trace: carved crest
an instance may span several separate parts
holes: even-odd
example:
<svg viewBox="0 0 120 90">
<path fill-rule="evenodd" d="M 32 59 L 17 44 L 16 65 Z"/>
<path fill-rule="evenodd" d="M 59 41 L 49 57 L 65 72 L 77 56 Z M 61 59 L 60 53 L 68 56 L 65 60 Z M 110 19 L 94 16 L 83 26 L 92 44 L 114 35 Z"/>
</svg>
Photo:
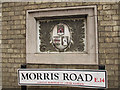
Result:
<svg viewBox="0 0 120 90">
<path fill-rule="evenodd" d="M 51 40 L 51 41 L 55 48 L 61 52 L 66 50 L 70 44 L 71 42 L 71 34 L 69 28 L 66 24 L 60 23 L 56 25 L 55 25 L 52 31 Z"/>
<path fill-rule="evenodd" d="M 85 39 L 86 41 L 85 36 L 85 20 L 80 18 L 81 19 L 77 19 L 71 18 L 70 20 L 70 17 L 68 21 L 68 19 L 62 20 L 52 20 L 48 22 L 48 20 L 44 21 L 40 20 L 39 23 L 39 38 L 40 42 L 39 47 L 40 52 L 49 52 L 47 53 L 52 52 L 81 52 L 85 51 L 85 45 L 86 47 Z"/>
</svg>

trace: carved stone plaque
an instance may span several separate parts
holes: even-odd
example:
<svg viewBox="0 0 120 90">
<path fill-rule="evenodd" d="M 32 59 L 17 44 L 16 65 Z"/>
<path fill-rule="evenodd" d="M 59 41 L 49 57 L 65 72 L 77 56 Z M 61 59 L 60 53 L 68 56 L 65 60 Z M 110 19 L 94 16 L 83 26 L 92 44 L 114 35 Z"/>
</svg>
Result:
<svg viewBox="0 0 120 90">
<path fill-rule="evenodd" d="M 78 18 L 73 16 L 71 17 L 66 17 L 60 18 L 62 17 L 58 17 L 51 19 L 53 18 L 44 18 L 43 20 L 43 18 L 39 20 L 39 37 L 40 41 L 39 50 L 41 52 L 85 52 L 85 48 L 86 46 L 85 42 L 86 36 L 85 34 L 86 30 L 85 31 L 86 23 L 86 19 L 85 17 L 80 18 L 80 17 Z"/>
<path fill-rule="evenodd" d="M 98 64 L 98 49 L 97 22 L 97 7 L 95 6 L 76 6 L 78 7 L 51 8 L 32 10 L 27 10 L 26 25 L 26 59 L 27 63 L 52 64 Z"/>
</svg>

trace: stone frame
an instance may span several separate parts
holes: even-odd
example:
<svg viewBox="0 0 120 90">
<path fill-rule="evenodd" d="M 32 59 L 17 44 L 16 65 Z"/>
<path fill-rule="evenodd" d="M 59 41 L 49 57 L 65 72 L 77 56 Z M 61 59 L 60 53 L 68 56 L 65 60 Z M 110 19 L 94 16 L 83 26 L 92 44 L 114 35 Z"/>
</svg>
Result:
<svg viewBox="0 0 120 90">
<path fill-rule="evenodd" d="M 96 6 L 77 6 L 79 7 L 74 7 L 56 8 L 43 9 L 33 10 L 27 10 L 26 19 L 26 63 L 43 64 L 98 64 L 98 43 L 97 26 L 97 11 Z M 53 53 L 37 53 L 37 46 L 38 40 L 37 38 L 38 34 L 37 27 L 37 23 L 36 18 L 43 17 L 61 16 L 66 16 L 68 15 L 87 15 L 87 26 L 86 31 L 87 31 L 86 35 L 87 41 L 86 40 L 87 46 L 87 53 Z"/>
</svg>

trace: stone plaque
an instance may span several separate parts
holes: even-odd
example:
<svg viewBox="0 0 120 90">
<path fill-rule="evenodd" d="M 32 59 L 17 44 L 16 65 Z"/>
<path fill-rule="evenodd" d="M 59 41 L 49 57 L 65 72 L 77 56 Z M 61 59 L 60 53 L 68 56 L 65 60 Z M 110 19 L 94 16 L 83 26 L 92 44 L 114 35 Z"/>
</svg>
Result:
<svg viewBox="0 0 120 90">
<path fill-rule="evenodd" d="M 26 59 L 27 63 L 51 64 L 98 64 L 98 45 L 97 40 L 98 42 L 97 36 L 98 38 L 97 33 L 97 7 L 95 6 L 81 6 L 79 7 L 75 7 L 55 8 L 50 8 L 35 10 L 27 10 L 26 29 Z"/>
<path fill-rule="evenodd" d="M 49 18 L 41 19 L 39 21 L 39 41 L 40 43 L 39 48 L 38 46 L 40 52 L 85 52 L 85 48 L 86 46 L 85 41 L 86 37 L 85 34 L 86 30 L 85 29 L 86 25 L 85 21 L 86 23 L 86 19 L 85 17 L 79 18 L 81 17 L 77 18 L 73 16 L 71 17 L 58 17 L 51 19 L 53 18 Z"/>
</svg>

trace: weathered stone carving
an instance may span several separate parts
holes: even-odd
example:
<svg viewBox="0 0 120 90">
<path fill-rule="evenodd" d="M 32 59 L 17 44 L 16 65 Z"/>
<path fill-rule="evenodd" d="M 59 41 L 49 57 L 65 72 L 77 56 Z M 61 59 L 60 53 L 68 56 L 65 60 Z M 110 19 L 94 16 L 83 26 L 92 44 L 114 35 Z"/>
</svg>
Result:
<svg viewBox="0 0 120 90">
<path fill-rule="evenodd" d="M 40 51 L 43 52 L 83 52 L 85 49 L 85 42 L 84 44 L 85 36 L 85 18 L 67 18 L 63 19 L 59 18 L 60 19 L 56 18 L 54 19 L 44 19 L 39 21 L 39 29 L 40 37 L 39 35 L 40 43 Z M 59 28 L 66 29 L 63 27 L 66 27 L 70 30 L 68 30 L 70 34 L 69 38 L 69 40 L 67 35 L 67 37 L 63 37 L 66 36 L 61 34 L 64 34 L 65 30 L 64 31 L 60 33 L 60 32 L 58 33 Z M 59 45 L 56 45 L 54 41 L 52 40 L 56 38 L 56 40 L 59 39 L 60 38 L 61 36 L 62 40 L 66 40 L 68 42 L 64 43 L 67 45 L 63 45 L 63 46 L 60 50 L 60 46 L 61 45 L 61 47 L 62 45 L 62 42 L 64 41 L 60 41 L 61 43 L 59 43 L 59 40 L 58 40 L 57 44 L 59 44 Z M 56 32 L 59 34 L 59 35 L 55 37 L 56 36 L 52 37 L 51 35 L 53 34 L 53 30 L 56 26 L 57 28 Z"/>
</svg>

